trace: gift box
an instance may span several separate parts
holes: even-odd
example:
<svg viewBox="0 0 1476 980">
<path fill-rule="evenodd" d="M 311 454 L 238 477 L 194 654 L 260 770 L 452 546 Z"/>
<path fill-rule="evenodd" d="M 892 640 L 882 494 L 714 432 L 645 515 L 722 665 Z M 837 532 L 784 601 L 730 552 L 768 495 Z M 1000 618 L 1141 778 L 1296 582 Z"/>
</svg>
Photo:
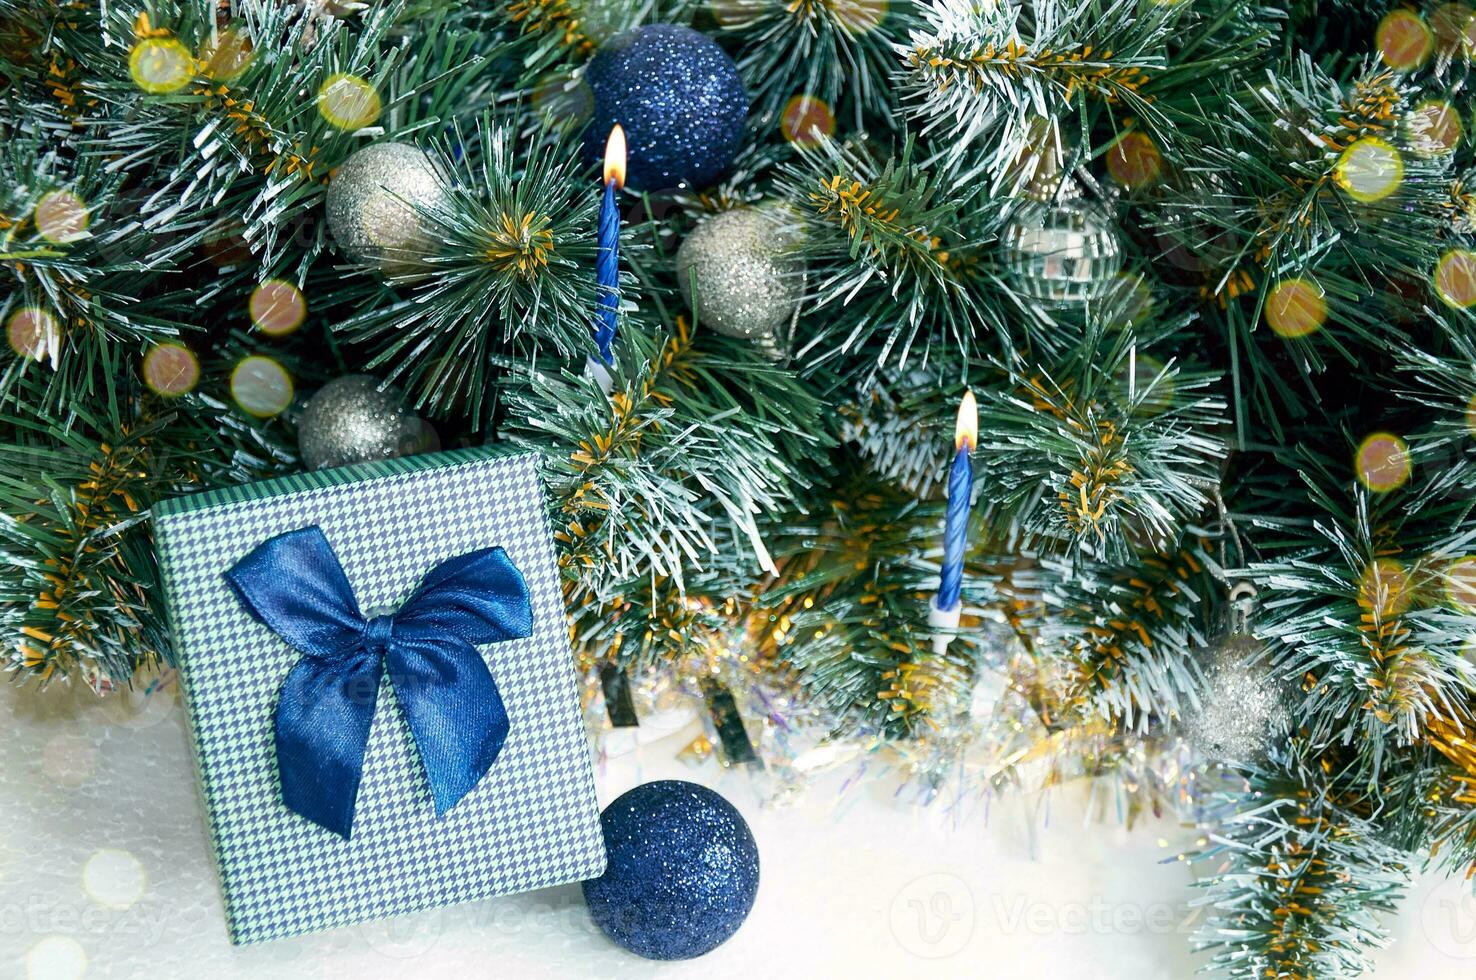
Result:
<svg viewBox="0 0 1476 980">
<path fill-rule="evenodd" d="M 604 871 L 605 853 L 562 596 L 536 456 L 478 449 L 379 461 L 184 496 L 155 507 L 155 531 L 164 588 L 232 942 L 249 943 L 370 919 L 595 877 Z"/>
</svg>

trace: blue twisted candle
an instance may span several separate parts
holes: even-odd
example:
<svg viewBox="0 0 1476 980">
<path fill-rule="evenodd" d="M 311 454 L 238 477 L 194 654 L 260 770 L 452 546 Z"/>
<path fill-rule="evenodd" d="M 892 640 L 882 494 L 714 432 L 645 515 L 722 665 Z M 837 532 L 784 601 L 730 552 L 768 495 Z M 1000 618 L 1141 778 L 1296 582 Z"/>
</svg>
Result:
<svg viewBox="0 0 1476 980">
<path fill-rule="evenodd" d="M 949 474 L 944 542 L 944 557 L 936 603 L 938 610 L 951 611 L 957 607 L 961 598 L 961 586 L 973 482 L 971 454 L 977 444 L 977 410 L 975 400 L 971 392 L 966 391 L 959 408 L 955 434 L 956 453 Z"/>
<path fill-rule="evenodd" d="M 619 236 L 620 225 L 616 194 L 624 182 L 626 155 L 625 137 L 621 127 L 617 125 L 612 128 L 607 144 L 604 168 L 604 193 L 598 223 L 597 282 L 597 321 L 594 332 L 600 359 L 606 365 L 613 364 L 613 344 L 616 334 L 616 317 L 618 308 Z"/>
</svg>

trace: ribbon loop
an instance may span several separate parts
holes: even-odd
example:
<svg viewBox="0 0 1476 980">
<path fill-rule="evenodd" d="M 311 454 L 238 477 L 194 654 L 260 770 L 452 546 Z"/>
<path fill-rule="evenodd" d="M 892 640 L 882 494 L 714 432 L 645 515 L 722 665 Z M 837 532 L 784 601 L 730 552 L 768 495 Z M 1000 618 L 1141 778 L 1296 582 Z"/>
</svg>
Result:
<svg viewBox="0 0 1476 980">
<path fill-rule="evenodd" d="M 348 839 L 381 680 L 386 668 L 424 767 L 437 815 L 442 815 L 476 786 L 498 756 L 511 727 L 498 688 L 477 646 L 532 635 L 532 610 L 527 585 L 520 571 L 500 546 L 449 558 L 432 568 L 398 612 L 364 619 L 335 553 L 320 528 L 313 526 L 279 534 L 258 546 L 226 572 L 226 578 L 249 614 L 305 656 L 287 673 L 275 713 L 276 756 L 286 807 Z"/>
</svg>

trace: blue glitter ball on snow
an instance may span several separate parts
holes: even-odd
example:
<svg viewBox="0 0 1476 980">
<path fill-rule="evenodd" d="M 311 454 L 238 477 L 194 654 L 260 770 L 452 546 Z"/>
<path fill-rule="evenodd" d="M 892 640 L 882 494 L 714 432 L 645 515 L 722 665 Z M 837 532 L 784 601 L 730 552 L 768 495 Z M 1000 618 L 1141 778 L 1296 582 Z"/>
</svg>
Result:
<svg viewBox="0 0 1476 980">
<path fill-rule="evenodd" d="M 584 896 L 595 922 L 618 945 L 650 960 L 683 959 L 703 955 L 727 940 L 741 925 L 754 905 L 759 879 L 759 858 L 755 840 L 740 813 L 720 795 L 700 785 L 684 781 L 668 780 L 645 783 L 621 795 L 604 810 L 601 820 L 609 861 L 604 876 L 583 883 Z"/>
<path fill-rule="evenodd" d="M 701 188 L 715 181 L 731 164 L 740 146 L 748 110 L 748 99 L 734 62 L 713 40 L 683 25 L 655 24 L 625 32 L 602 47 L 589 64 L 583 76 L 593 93 L 593 117 L 585 136 L 585 151 L 590 161 L 601 161 L 610 130 L 617 122 L 625 131 L 628 148 L 627 186 L 640 192 L 678 187 L 679 183 Z"/>
</svg>

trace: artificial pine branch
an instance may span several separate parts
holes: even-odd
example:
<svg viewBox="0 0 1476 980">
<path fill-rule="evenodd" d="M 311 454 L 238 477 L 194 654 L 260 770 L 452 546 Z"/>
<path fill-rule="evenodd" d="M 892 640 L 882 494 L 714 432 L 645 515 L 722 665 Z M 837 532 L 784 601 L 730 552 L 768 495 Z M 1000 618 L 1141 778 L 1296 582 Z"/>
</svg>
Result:
<svg viewBox="0 0 1476 980">
<path fill-rule="evenodd" d="M 399 283 L 344 290 L 342 302 L 356 311 L 335 326 L 347 341 L 373 352 L 367 364 L 408 383 L 415 404 L 439 416 L 464 412 L 478 425 L 489 416 L 488 396 L 499 359 L 535 357 L 543 346 L 566 358 L 589 347 L 589 312 L 595 306 L 594 253 L 595 183 L 583 180 L 578 153 L 567 139 L 555 138 L 527 146 L 511 121 L 486 119 L 469 139 L 458 132 L 436 155 L 449 190 L 445 207 L 416 206 L 434 248 L 424 261 L 430 273 Z M 325 291 L 330 302 L 339 298 L 331 287 Z"/>
<path fill-rule="evenodd" d="M 243 482 L 270 476 L 293 458 L 264 431 L 244 425 L 226 406 L 204 395 L 189 395 L 174 401 L 137 393 L 97 416 L 73 408 L 64 421 L 9 414 L 0 418 L 0 512 L 0 640 L 6 652 L 5 666 L 16 678 L 40 680 L 81 679 L 100 691 L 126 683 L 135 670 L 173 657 L 159 592 L 147 511 L 154 502 L 201 486 Z M 22 382 L 19 390 L 34 397 L 40 393 L 33 382 Z"/>
<path fill-rule="evenodd" d="M 963 707 L 1003 631 L 1040 679 L 1022 684 L 1051 773 L 1151 772 L 1170 723 L 1197 710 L 1197 665 L 1229 575 L 1247 574 L 1262 590 L 1252 628 L 1272 652 L 1269 683 L 1289 683 L 1296 734 L 1224 802 L 1209 946 L 1233 976 L 1328 976 L 1361 969 L 1407 860 L 1467 865 L 1475 859 L 1468 558 L 1475 552 L 1474 327 L 1460 275 L 1476 224 L 1471 141 L 1442 149 L 1431 100 L 1470 118 L 1468 21 L 1455 5 L 1404 13 L 1431 28 L 1427 60 L 1392 70 L 1372 45 L 1387 4 L 1162 3 L 1151 0 L 889 3 L 738 1 L 734 5 L 518 0 L 483 10 L 439 0 L 372 0 L 339 8 L 251 0 L 106 3 L 0 2 L 1 318 L 18 353 L 0 363 L 1 642 L 16 677 L 115 684 L 168 649 L 155 603 L 146 509 L 164 494 L 290 470 L 293 408 L 266 422 L 232 404 L 227 377 L 246 353 L 276 358 L 305 393 L 325 378 L 362 369 L 404 382 L 451 446 L 510 437 L 543 453 L 580 662 L 691 677 L 743 668 L 792 682 L 841 737 L 928 747 L 975 737 Z M 622 324 L 611 396 L 586 377 L 594 190 L 568 138 L 581 124 L 582 66 L 620 31 L 652 21 L 694 23 L 735 55 L 756 104 L 742 154 L 719 184 L 641 198 L 642 219 L 625 227 Z M 805 285 L 794 345 L 779 358 L 687 323 L 674 270 L 676 248 L 699 215 L 759 203 L 804 240 Z M 378 139 L 430 147 L 453 183 L 446 206 L 421 209 L 437 246 L 429 279 L 389 282 L 334 255 L 321 212 L 335 166 Z M 935 653 L 926 602 L 936 585 L 952 409 L 967 385 L 983 407 L 962 633 Z M 276 338 L 249 326 L 245 302 L 256 284 L 274 277 L 300 288 L 310 310 L 297 334 Z M 196 390 L 168 401 L 142 385 L 141 358 L 163 339 L 188 345 L 202 369 Z M 182 45 L 193 74 L 174 91 L 144 92 L 129 70 L 129 52 L 145 39 Z M 360 76 L 380 100 L 373 123 L 339 128 L 320 112 L 319 88 L 339 72 Z M 1382 428 L 1409 446 L 1403 484 L 1359 485 L 1362 437 Z M 37 232 L 36 205 L 50 191 L 74 192 L 89 208 L 86 235 L 55 241 Z M 1398 152 L 1398 179 L 1365 194 L 1347 156 L 1358 146 Z M 792 97 L 828 102 L 820 131 L 781 125 Z M 37 344 L 13 316 L 43 308 L 59 327 Z M 1061 254 L 1024 253 L 1050 239 Z"/>
<path fill-rule="evenodd" d="M 752 101 L 751 114 L 762 129 L 783 128 L 802 143 L 811 138 L 809 125 L 826 136 L 840 123 L 857 130 L 873 125 L 890 130 L 898 125 L 897 98 L 889 78 L 896 68 L 893 47 L 920 23 L 921 6 L 916 0 L 882 3 L 871 0 L 736 0 L 724 6 L 718 25 L 738 46 L 737 62 Z"/>
<path fill-rule="evenodd" d="M 1369 968 L 1369 952 L 1388 943 L 1388 934 L 1379 917 L 1392 913 L 1409 877 L 1399 853 L 1381 838 L 1378 824 L 1342 793 L 1316 764 L 1293 761 L 1253 774 L 1243 790 L 1222 793 L 1225 815 L 1203 858 L 1217 864 L 1206 884 L 1210 916 L 1197 938 L 1197 945 L 1212 952 L 1212 965 L 1229 977 L 1256 980 L 1267 977 L 1306 980 L 1337 976 L 1356 976 Z"/>
<path fill-rule="evenodd" d="M 1202 672 L 1198 659 L 1211 643 L 1211 596 L 1223 590 L 1222 576 L 1211 555 L 1207 533 L 1188 527 L 1165 548 L 1147 549 L 1127 562 L 1075 564 L 1048 563 L 1049 584 L 1042 589 L 1042 600 L 1051 612 L 1043 629 L 1048 649 L 1059 652 L 1069 672 L 1068 702 L 1081 706 L 1085 715 L 1100 717 L 1129 729 L 1146 730 L 1152 721 L 1162 722 L 1197 711 Z"/>
<path fill-rule="evenodd" d="M 1186 373 L 1139 350 L 1132 332 L 1104 330 L 1099 323 L 1090 327 L 1080 346 L 1055 367 L 1020 362 L 988 389 L 981 405 L 980 461 L 988 478 L 983 481 L 983 501 L 996 525 L 1010 528 L 1024 545 L 1071 556 L 1082 554 L 1109 561 L 1122 561 L 1140 550 L 1169 547 L 1185 524 L 1198 518 L 1210 500 L 1224 448 L 1211 432 L 1224 406 L 1209 390 L 1213 377 Z"/>
<path fill-rule="evenodd" d="M 669 334 L 656 333 L 657 342 L 647 341 L 634 322 L 623 326 L 618 387 L 607 399 L 593 380 L 568 371 L 519 374 L 509 364 L 508 435 L 547 456 L 555 501 L 555 532 L 567 567 L 584 570 L 584 587 L 605 602 L 615 588 L 651 575 L 672 579 L 680 589 L 688 572 L 736 562 L 753 570 L 772 566 L 756 517 L 775 510 L 804 483 L 797 462 L 817 454 L 828 442 L 817 402 L 786 371 L 749 345 L 699 334 L 680 317 Z"/>
<path fill-rule="evenodd" d="M 1314 748 L 1344 748 L 1356 754 L 1368 779 L 1381 777 L 1394 750 L 1428 740 L 1430 726 L 1467 718 L 1476 675 L 1463 647 L 1471 610 L 1465 605 L 1460 561 L 1476 547 L 1476 525 L 1466 520 L 1448 524 L 1451 503 L 1467 514 L 1470 505 L 1442 499 L 1440 474 L 1378 498 L 1359 485 L 1333 484 L 1326 464 L 1308 452 L 1300 460 L 1307 475 L 1306 499 L 1321 515 L 1310 523 L 1286 522 L 1275 551 L 1250 567 L 1250 576 L 1271 595 L 1257 629 L 1272 644 L 1275 669 L 1284 677 L 1305 678 L 1306 695 L 1299 707 L 1300 720 Z"/>
<path fill-rule="evenodd" d="M 918 358 L 968 356 L 975 350 L 977 331 L 1005 333 L 1003 320 L 981 299 L 999 286 L 983 256 L 981 244 L 996 231 L 1002 219 L 979 182 L 963 169 L 931 172 L 918 161 L 913 140 L 906 140 L 897 156 L 882 159 L 864 144 L 842 144 L 823 138 L 816 146 L 802 148 L 800 159 L 782 170 L 778 189 L 798 211 L 812 271 L 813 332 L 798 343 L 797 355 L 816 368 L 838 358 L 865 364 L 868 377 L 881 367 L 905 369 L 915 346 Z"/>
</svg>

